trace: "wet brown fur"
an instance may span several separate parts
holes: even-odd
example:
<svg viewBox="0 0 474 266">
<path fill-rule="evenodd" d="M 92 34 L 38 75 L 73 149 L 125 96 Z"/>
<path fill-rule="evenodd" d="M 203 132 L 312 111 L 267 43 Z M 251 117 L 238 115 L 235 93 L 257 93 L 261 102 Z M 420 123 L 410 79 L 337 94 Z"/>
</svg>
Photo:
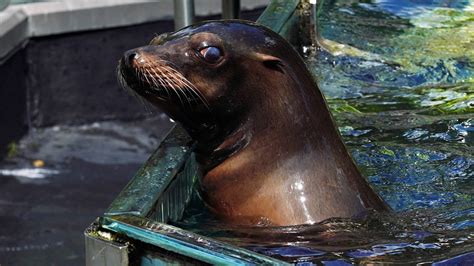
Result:
<svg viewBox="0 0 474 266">
<path fill-rule="evenodd" d="M 248 22 L 236 21 L 222 21 L 202 24 L 157 38 L 148 46 L 132 50 L 139 56 L 131 68 L 121 64 L 119 74 L 127 86 L 152 103 L 158 106 L 183 125 L 198 144 L 196 153 L 203 170 L 202 189 L 205 200 L 220 217 L 234 224 L 258 224 L 291 225 L 316 222 L 333 217 L 353 217 L 371 210 L 388 210 L 387 206 L 362 177 L 347 151 L 336 129 L 324 99 L 302 59 L 284 39 L 267 29 Z M 222 62 L 216 65 L 208 64 L 200 59 L 196 52 L 203 43 L 220 47 L 224 54 Z M 166 68 L 168 74 L 156 74 Z"/>
</svg>

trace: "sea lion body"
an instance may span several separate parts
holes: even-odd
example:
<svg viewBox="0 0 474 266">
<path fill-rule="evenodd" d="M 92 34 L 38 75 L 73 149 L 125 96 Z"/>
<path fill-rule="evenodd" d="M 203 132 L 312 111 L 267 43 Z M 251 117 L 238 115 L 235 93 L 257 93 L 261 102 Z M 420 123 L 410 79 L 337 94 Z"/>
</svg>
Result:
<svg viewBox="0 0 474 266">
<path fill-rule="evenodd" d="M 319 222 L 330 217 L 353 217 L 371 210 L 388 210 L 387 205 L 371 188 L 361 175 L 347 151 L 335 127 L 324 98 L 299 54 L 282 37 L 268 29 L 249 22 L 231 20 L 209 22 L 189 27 L 172 34 L 158 36 L 147 46 L 128 51 L 120 61 L 119 76 L 125 85 L 164 111 L 183 126 L 197 142 L 196 155 L 204 174 L 200 182 L 204 199 L 217 215 L 232 223 L 252 225 L 258 224 L 291 225 Z"/>
</svg>

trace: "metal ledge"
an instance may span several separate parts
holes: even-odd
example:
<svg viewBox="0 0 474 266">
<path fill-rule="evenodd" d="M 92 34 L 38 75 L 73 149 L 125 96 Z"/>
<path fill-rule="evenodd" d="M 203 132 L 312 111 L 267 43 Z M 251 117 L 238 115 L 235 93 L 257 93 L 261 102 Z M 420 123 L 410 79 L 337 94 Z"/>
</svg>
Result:
<svg viewBox="0 0 474 266">
<path fill-rule="evenodd" d="M 181 255 L 214 265 L 291 265 L 283 261 L 253 252 L 246 249 L 237 247 L 209 238 L 192 233 L 173 226 L 146 219 L 140 217 L 128 216 L 117 216 L 113 217 L 103 217 L 99 219 L 100 226 L 105 229 L 123 236 L 126 236 Z M 87 250 L 96 249 L 98 245 L 104 245 L 104 243 L 97 244 L 91 241 L 87 245 L 95 244 Z M 117 253 L 122 250 L 113 250 Z M 114 254 L 116 258 L 122 257 Z"/>
</svg>

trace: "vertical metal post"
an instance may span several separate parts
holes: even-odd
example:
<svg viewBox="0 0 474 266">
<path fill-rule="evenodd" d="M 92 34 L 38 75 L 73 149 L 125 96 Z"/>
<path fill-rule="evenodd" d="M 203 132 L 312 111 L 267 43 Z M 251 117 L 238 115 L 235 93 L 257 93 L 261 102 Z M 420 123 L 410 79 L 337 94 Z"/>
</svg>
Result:
<svg viewBox="0 0 474 266">
<path fill-rule="evenodd" d="M 222 0 L 222 18 L 225 19 L 238 19 L 240 16 L 240 0 Z"/>
<path fill-rule="evenodd" d="M 316 0 L 310 0 L 310 22 L 312 27 L 315 31 L 316 37 L 318 33 L 317 17 L 318 7 L 318 1 Z"/>
<path fill-rule="evenodd" d="M 0 11 L 1 11 L 6 8 L 7 8 L 10 3 L 10 0 L 0 0 Z"/>
<path fill-rule="evenodd" d="M 174 0 L 174 20 L 175 30 L 177 30 L 187 26 L 193 24 L 194 20 L 194 0 Z"/>
<path fill-rule="evenodd" d="M 313 47 L 315 45 L 319 45 L 319 40 L 320 42 L 321 38 L 319 30 L 319 26 L 317 22 L 318 5 L 318 0 L 310 0 L 310 35 Z"/>
<path fill-rule="evenodd" d="M 84 232 L 85 238 L 85 249 L 86 253 L 85 264 L 87 266 L 129 266 L 129 249 L 127 244 L 123 244 L 117 243 L 113 241 L 108 241 L 100 238 L 94 234 L 96 229 L 96 225 L 92 225 Z"/>
</svg>

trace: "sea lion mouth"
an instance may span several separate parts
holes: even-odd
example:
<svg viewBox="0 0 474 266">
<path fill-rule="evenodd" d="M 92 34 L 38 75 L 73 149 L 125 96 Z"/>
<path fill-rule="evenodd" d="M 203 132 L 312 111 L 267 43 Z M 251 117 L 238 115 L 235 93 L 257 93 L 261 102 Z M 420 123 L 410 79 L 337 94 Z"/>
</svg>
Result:
<svg viewBox="0 0 474 266">
<path fill-rule="evenodd" d="M 148 100 L 156 100 L 167 103 L 178 104 L 184 108 L 193 108 L 202 104 L 208 110 L 208 102 L 202 93 L 180 72 L 174 67 L 171 62 L 161 59 L 141 54 L 137 52 L 127 52 L 119 62 L 117 69 L 117 76 L 120 86 L 133 94 L 137 94 L 142 97 Z"/>
</svg>

